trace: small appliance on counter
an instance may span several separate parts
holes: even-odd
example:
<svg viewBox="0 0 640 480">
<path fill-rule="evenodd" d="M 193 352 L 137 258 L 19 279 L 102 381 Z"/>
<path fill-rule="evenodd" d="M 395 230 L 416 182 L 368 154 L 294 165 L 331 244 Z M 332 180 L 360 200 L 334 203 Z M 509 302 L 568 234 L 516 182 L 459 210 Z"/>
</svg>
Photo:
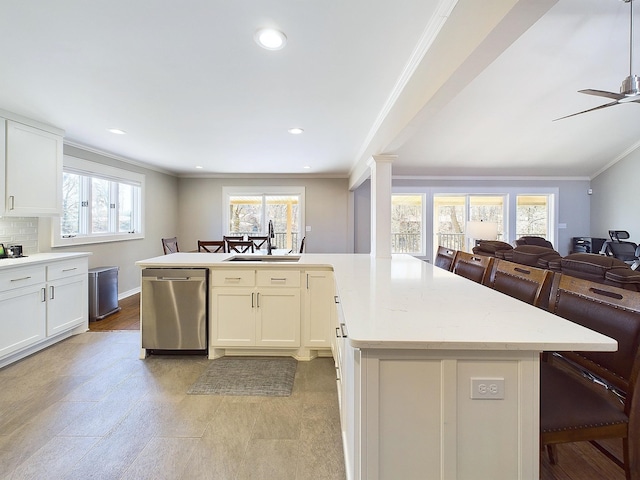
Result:
<svg viewBox="0 0 640 480">
<path fill-rule="evenodd" d="M 6 248 L 6 253 L 7 257 L 12 258 L 20 258 L 24 257 L 23 253 L 23 249 L 22 245 L 8 245 Z"/>
</svg>

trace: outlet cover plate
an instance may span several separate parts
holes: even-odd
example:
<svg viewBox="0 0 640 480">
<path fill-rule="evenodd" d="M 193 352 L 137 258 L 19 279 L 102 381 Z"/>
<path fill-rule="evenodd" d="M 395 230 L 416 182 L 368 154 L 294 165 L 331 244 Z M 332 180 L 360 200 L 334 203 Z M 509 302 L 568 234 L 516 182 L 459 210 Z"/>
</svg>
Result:
<svg viewBox="0 0 640 480">
<path fill-rule="evenodd" d="M 470 399 L 497 400 L 504 400 L 504 390 L 505 382 L 504 378 L 485 378 L 471 377 L 471 390 Z"/>
</svg>

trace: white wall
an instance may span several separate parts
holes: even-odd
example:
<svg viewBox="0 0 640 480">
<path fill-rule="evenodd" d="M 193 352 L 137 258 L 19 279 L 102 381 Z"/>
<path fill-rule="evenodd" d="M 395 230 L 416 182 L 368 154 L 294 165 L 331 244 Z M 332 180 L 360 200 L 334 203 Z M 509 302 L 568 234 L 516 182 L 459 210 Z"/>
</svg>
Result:
<svg viewBox="0 0 640 480">
<path fill-rule="evenodd" d="M 140 287 L 140 269 L 134 265 L 136 261 L 162 254 L 161 238 L 177 235 L 178 201 L 178 186 L 176 177 L 147 169 L 88 151 L 65 145 L 64 154 L 144 174 L 146 178 L 145 213 L 145 235 L 144 239 L 67 247 L 51 247 L 51 218 L 40 218 L 38 230 L 40 252 L 52 251 L 56 252 L 73 251 L 91 252 L 89 259 L 89 268 L 101 266 L 119 266 L 119 293 L 128 293 Z"/>
<path fill-rule="evenodd" d="M 347 178 L 263 178 L 179 178 L 178 183 L 179 211 L 178 232 L 180 249 L 185 251 L 197 250 L 197 240 L 220 240 L 225 233 L 222 223 L 223 202 L 222 187 L 239 186 L 305 186 L 305 217 L 306 225 L 311 227 L 311 232 L 305 232 L 305 253 L 348 253 L 352 244 L 348 222 L 349 195 Z"/>
<path fill-rule="evenodd" d="M 640 150 L 636 150 L 593 179 L 591 185 L 593 192 L 591 196 L 591 236 L 609 239 L 608 230 L 627 230 L 630 234 L 630 240 L 636 243 L 640 243 L 640 216 L 638 212 L 640 204 L 640 190 L 639 186 L 640 170 Z"/>
<path fill-rule="evenodd" d="M 530 193 L 538 192 L 542 193 L 550 189 L 558 189 L 558 217 L 555 221 L 560 224 L 566 224 L 566 228 L 557 230 L 557 238 L 554 242 L 555 249 L 563 256 L 570 252 L 573 237 L 590 236 L 590 198 L 587 192 L 589 187 L 589 180 L 457 180 L 423 179 L 393 179 L 393 192 L 405 192 L 413 191 L 417 193 L 426 192 L 430 194 L 439 192 L 466 191 L 473 193 L 480 193 L 484 189 L 489 193 L 501 192 L 507 194 L 513 194 L 518 191 Z M 366 182 L 355 191 L 355 223 L 356 253 L 369 253 L 369 245 L 365 238 L 370 228 L 370 215 L 368 211 L 370 205 L 369 192 L 369 187 Z M 428 228 L 426 232 L 430 233 L 432 229 Z"/>
</svg>

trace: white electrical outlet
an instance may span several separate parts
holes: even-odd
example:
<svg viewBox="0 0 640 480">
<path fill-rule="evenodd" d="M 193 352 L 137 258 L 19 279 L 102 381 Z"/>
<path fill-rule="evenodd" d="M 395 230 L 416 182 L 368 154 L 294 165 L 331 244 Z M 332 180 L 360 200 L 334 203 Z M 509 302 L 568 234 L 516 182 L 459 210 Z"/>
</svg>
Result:
<svg viewBox="0 0 640 480">
<path fill-rule="evenodd" d="M 499 400 L 504 399 L 504 378 L 475 378 L 471 377 L 471 392 L 470 399 L 490 399 Z"/>
</svg>

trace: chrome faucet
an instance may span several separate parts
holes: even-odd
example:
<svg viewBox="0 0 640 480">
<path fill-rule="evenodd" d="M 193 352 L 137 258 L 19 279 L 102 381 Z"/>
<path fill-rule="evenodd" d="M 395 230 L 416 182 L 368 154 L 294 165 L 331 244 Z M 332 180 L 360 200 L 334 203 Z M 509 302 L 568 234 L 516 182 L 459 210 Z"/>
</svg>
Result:
<svg viewBox="0 0 640 480">
<path fill-rule="evenodd" d="M 268 228 L 267 243 L 267 255 L 272 255 L 272 243 L 271 239 L 274 238 L 274 229 L 272 220 L 269 220 Z"/>
</svg>

